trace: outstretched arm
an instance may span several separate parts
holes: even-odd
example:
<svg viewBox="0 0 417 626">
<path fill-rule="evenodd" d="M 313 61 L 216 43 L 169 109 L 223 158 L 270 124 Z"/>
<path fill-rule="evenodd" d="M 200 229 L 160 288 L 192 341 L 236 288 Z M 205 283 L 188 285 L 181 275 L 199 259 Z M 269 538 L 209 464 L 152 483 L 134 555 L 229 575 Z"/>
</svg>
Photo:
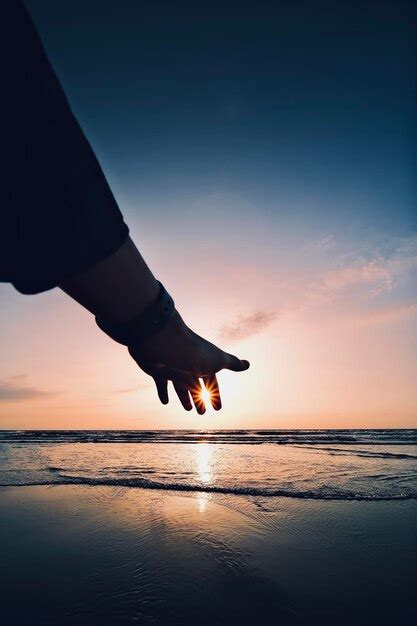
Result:
<svg viewBox="0 0 417 626">
<path fill-rule="evenodd" d="M 154 379 L 160 400 L 164 404 L 168 403 L 167 383 L 170 379 L 185 410 L 192 410 L 191 397 L 197 410 L 202 415 L 205 411 L 204 403 L 201 397 L 201 387 L 199 379 L 202 378 L 210 394 L 213 407 L 218 410 L 222 407 L 216 372 L 224 368 L 236 371 L 243 371 L 249 367 L 249 363 L 223 351 L 193 332 L 182 319 L 176 310 L 168 323 L 161 330 L 144 341 L 128 346 L 130 354 L 141 368 Z M 64 291 L 96 316 L 116 324 L 128 323 L 150 306 L 158 298 L 159 284 L 146 264 L 132 240 L 128 239 L 117 252 L 85 271 L 63 282 L 60 286 Z"/>
<path fill-rule="evenodd" d="M 5 210 L 0 216 L 0 280 L 11 282 L 21 293 L 32 294 L 59 286 L 82 305 L 106 323 L 119 325 L 134 320 L 158 300 L 160 286 L 128 235 L 128 228 L 93 151 L 72 112 L 62 88 L 49 62 L 37 33 L 23 4 L 17 0 L 7 0 L 1 4 L 0 45 L 4 47 L 4 71 L 2 75 L 4 118 L 2 140 L 8 168 L 4 176 Z M 223 368 L 245 370 L 249 364 L 225 353 L 190 330 L 175 310 L 159 332 L 140 341 L 126 342 L 131 355 L 143 370 L 154 378 L 161 402 L 168 403 L 167 381 L 171 380 L 185 409 L 191 409 L 190 393 L 199 413 L 206 409 L 200 398 L 200 377 L 212 391 L 212 403 L 217 410 L 222 406 L 215 373 Z"/>
</svg>

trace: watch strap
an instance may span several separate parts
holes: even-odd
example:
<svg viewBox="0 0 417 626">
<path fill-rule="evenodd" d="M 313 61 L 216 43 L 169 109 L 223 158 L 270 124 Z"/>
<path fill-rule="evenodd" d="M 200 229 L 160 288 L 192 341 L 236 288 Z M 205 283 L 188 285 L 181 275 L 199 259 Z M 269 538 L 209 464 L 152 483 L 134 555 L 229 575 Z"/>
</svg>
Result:
<svg viewBox="0 0 417 626">
<path fill-rule="evenodd" d="M 95 320 L 100 329 L 117 342 L 128 346 L 140 343 L 147 339 L 164 328 L 173 315 L 175 310 L 175 304 L 172 298 L 161 283 L 158 281 L 160 288 L 159 294 L 156 300 L 137 316 L 127 322 L 117 324 L 108 322 L 105 320 L 96 316 Z"/>
</svg>

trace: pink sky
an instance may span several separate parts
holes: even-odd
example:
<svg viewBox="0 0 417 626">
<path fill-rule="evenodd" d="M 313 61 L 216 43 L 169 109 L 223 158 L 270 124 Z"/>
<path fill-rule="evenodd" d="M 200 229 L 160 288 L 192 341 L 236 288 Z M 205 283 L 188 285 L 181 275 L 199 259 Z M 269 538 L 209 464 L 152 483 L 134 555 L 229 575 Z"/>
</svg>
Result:
<svg viewBox="0 0 417 626">
<path fill-rule="evenodd" d="M 253 223 L 254 246 L 251 251 L 242 252 L 239 232 L 226 222 L 222 240 L 230 240 L 230 248 L 212 258 L 217 241 L 202 217 L 200 224 L 204 246 L 193 241 L 179 252 L 175 242 L 145 224 L 141 235 L 133 223 L 133 235 L 157 274 L 169 288 L 187 322 L 201 334 L 251 362 L 250 370 L 241 374 L 220 372 L 224 408 L 219 414 L 210 409 L 204 416 L 184 412 L 172 392 L 169 406 L 160 405 L 151 380 L 138 369 L 125 350 L 98 331 L 91 316 L 57 289 L 35 297 L 21 296 L 8 285 L 1 285 L 0 428 L 276 428 L 417 427 L 416 357 L 417 303 L 413 280 L 417 266 L 417 239 L 410 237 L 377 244 L 369 241 L 357 248 L 330 234 L 316 240 L 306 236 L 297 241 L 283 234 L 276 238 L 276 254 L 270 254 L 261 245 L 266 232 Z"/>
</svg>

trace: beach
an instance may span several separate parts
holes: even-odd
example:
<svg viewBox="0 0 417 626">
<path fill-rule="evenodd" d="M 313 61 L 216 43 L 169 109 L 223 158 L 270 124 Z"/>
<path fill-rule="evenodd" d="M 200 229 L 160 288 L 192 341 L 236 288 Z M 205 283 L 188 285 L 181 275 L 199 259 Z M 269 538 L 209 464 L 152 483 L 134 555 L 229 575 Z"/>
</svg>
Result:
<svg viewBox="0 0 417 626">
<path fill-rule="evenodd" d="M 54 485 L 7 487 L 0 488 L 0 520 L 2 543 L 2 557 L 0 562 L 3 624 L 81 625 L 156 624 L 399 624 L 411 621 L 416 615 L 413 587 L 416 571 L 416 534 L 417 504 L 416 500 L 371 502 L 275 499 L 273 511 L 269 509 L 267 499 L 253 502 L 242 496 L 202 493 L 181 494 L 159 490 L 109 486 Z"/>
<path fill-rule="evenodd" d="M 0 431 L 0 530 L 2 541 L 0 576 L 2 623 L 6 626 L 114 626 L 137 623 L 166 626 L 223 625 L 341 625 L 404 624 L 417 617 L 413 593 L 417 570 L 417 434 L 415 430 L 368 430 L 102 431 Z"/>
</svg>

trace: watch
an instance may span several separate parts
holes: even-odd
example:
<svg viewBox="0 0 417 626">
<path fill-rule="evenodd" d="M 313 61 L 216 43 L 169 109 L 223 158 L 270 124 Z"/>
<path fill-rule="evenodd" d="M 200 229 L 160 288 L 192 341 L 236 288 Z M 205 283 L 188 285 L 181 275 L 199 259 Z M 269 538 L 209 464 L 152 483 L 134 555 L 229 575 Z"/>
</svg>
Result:
<svg viewBox="0 0 417 626">
<path fill-rule="evenodd" d="M 175 310 L 175 304 L 172 298 L 161 283 L 157 281 L 160 288 L 159 294 L 156 300 L 137 316 L 127 322 L 121 323 L 110 323 L 96 315 L 95 320 L 100 329 L 117 342 L 129 346 L 142 342 L 155 334 L 164 328 L 173 315 Z"/>
</svg>

